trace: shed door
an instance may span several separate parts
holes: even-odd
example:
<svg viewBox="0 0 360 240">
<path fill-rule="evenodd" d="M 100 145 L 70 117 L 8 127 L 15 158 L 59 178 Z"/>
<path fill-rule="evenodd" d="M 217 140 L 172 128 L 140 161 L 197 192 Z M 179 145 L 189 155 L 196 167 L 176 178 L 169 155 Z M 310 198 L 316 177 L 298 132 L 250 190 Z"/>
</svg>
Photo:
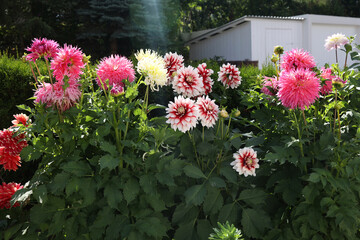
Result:
<svg viewBox="0 0 360 240">
<path fill-rule="evenodd" d="M 285 51 L 293 50 L 291 49 L 294 48 L 295 42 L 293 38 L 294 38 L 293 29 L 282 29 L 270 28 L 266 28 L 266 37 L 265 41 L 266 47 L 265 46 L 266 52 L 266 56 L 270 56 L 273 54 L 274 46 L 280 45 L 283 46 Z"/>
</svg>

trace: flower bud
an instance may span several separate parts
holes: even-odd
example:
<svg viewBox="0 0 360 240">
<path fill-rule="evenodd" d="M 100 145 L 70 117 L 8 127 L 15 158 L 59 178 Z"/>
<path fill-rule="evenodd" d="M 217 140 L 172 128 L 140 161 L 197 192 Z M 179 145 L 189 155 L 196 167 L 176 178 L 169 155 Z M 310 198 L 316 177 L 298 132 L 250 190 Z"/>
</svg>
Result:
<svg viewBox="0 0 360 240">
<path fill-rule="evenodd" d="M 89 64 L 90 60 L 91 56 L 89 55 L 87 55 L 83 54 L 83 60 L 82 58 L 83 63 L 87 64 L 88 62 Z"/>
<path fill-rule="evenodd" d="M 240 116 L 241 113 L 237 108 L 234 112 L 234 117 L 236 117 Z"/>
<path fill-rule="evenodd" d="M 333 86 L 337 89 L 343 88 L 345 84 L 345 83 L 346 82 L 341 79 L 337 77 L 338 78 L 333 79 L 332 82 Z"/>
<path fill-rule="evenodd" d="M 114 84 L 110 92 L 110 95 L 114 97 L 116 97 L 120 96 L 124 94 L 124 89 L 121 85 L 115 84 Z"/>
<path fill-rule="evenodd" d="M 271 60 L 273 63 L 277 63 L 275 62 L 279 61 L 279 57 L 277 55 L 273 54 L 271 58 Z"/>
<path fill-rule="evenodd" d="M 274 52 L 276 55 L 280 55 L 284 53 L 284 48 L 282 46 L 278 45 L 274 47 Z"/>
<path fill-rule="evenodd" d="M 220 116 L 224 118 L 230 117 L 229 116 L 228 112 L 224 109 L 223 108 L 220 112 Z"/>
</svg>

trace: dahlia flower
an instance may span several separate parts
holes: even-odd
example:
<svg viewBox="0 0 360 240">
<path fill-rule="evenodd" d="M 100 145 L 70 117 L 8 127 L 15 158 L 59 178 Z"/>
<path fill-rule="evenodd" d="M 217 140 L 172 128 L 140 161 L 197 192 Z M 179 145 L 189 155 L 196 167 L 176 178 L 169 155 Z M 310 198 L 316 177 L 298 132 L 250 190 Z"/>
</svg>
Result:
<svg viewBox="0 0 360 240">
<path fill-rule="evenodd" d="M 49 83 L 46 83 L 39 85 L 37 90 L 34 95 L 34 97 L 36 97 L 34 101 L 35 103 L 46 104 L 46 107 L 51 107 L 52 105 L 52 93 L 53 95 L 52 85 Z"/>
<path fill-rule="evenodd" d="M 179 130 L 185 133 L 187 131 L 195 127 L 197 123 L 198 114 L 198 110 L 196 105 L 194 101 L 188 98 L 184 99 L 182 96 L 175 97 L 174 103 L 173 101 L 168 104 L 168 108 L 166 108 L 167 116 L 168 120 L 166 122 L 171 124 L 171 128 L 175 130 Z"/>
<path fill-rule="evenodd" d="M 117 97 L 124 94 L 124 88 L 119 84 L 114 83 L 110 92 L 111 96 L 116 97 Z"/>
<path fill-rule="evenodd" d="M 233 156 L 235 160 L 234 161 L 230 163 L 233 167 L 241 176 L 243 173 L 246 178 L 249 175 L 256 176 L 255 169 L 260 167 L 259 166 L 257 157 L 257 153 L 251 148 L 246 147 L 242 149 L 237 150 L 239 151 L 235 153 L 234 152 Z"/>
<path fill-rule="evenodd" d="M 51 62 L 51 68 L 56 79 L 56 80 L 61 81 L 63 80 L 64 76 L 68 76 L 71 79 L 78 79 L 80 74 L 82 74 L 82 68 L 84 68 L 86 64 L 83 61 L 83 54 L 79 48 L 75 47 L 69 46 L 65 44 L 63 48 L 60 48 L 56 56 Z"/>
<path fill-rule="evenodd" d="M 195 97 L 204 94 L 204 87 L 203 82 L 198 73 L 196 69 L 195 69 L 191 66 L 187 66 L 189 67 L 183 67 L 178 70 L 177 74 L 174 79 L 173 83 L 173 87 L 174 91 L 186 97 Z"/>
<path fill-rule="evenodd" d="M 218 80 L 222 82 L 226 89 L 227 88 L 231 87 L 233 89 L 238 87 L 241 83 L 241 79 L 240 72 L 236 66 L 229 63 L 227 65 L 223 64 L 221 68 L 220 66 L 220 71 L 218 72 L 218 76 L 219 76 Z"/>
<path fill-rule="evenodd" d="M 21 160 L 19 155 L 22 149 L 28 145 L 23 134 L 20 134 L 16 136 L 14 136 L 14 132 L 9 130 L 2 130 L 4 131 L 0 131 L 0 149 L 1 147 L 0 156 L 0 164 L 2 164 L 4 169 L 7 170 L 11 170 L 16 171 L 19 165 L 20 166 L 21 166 L 20 161 Z"/>
<path fill-rule="evenodd" d="M 10 209 L 11 207 L 16 207 L 20 206 L 20 203 L 18 202 L 11 206 L 11 204 L 10 202 L 12 197 L 16 191 L 23 188 L 20 184 L 12 182 L 11 183 L 7 183 L 3 182 L 1 186 L 0 184 L 0 209 L 5 209 L 3 208 Z"/>
<path fill-rule="evenodd" d="M 100 63 L 97 69 L 97 73 L 98 77 L 96 80 L 98 84 L 101 88 L 103 83 L 104 88 L 107 89 L 106 81 L 108 78 L 108 84 L 112 87 L 115 83 L 119 85 L 124 86 L 123 80 L 127 79 L 131 82 L 133 82 L 135 78 L 135 72 L 132 62 L 125 57 L 121 57 L 118 55 L 112 55 L 109 57 L 103 58 Z"/>
<path fill-rule="evenodd" d="M 30 47 L 26 48 L 26 51 L 32 52 L 26 56 L 26 60 L 35 62 L 38 58 L 43 57 L 48 60 L 50 58 L 54 58 L 56 55 L 58 51 L 58 47 L 59 47 L 58 43 L 52 40 L 49 40 L 45 38 L 38 39 L 36 38 L 32 41 L 32 45 Z"/>
<path fill-rule="evenodd" d="M 292 70 L 301 69 L 310 69 L 315 67 L 316 65 L 313 57 L 307 52 L 301 49 L 293 49 L 292 51 L 288 51 L 283 55 L 281 65 L 282 70 L 288 71 Z"/>
<path fill-rule="evenodd" d="M 340 48 L 341 46 L 349 43 L 349 40 L 345 35 L 338 33 L 327 37 L 326 41 L 325 39 L 325 43 L 324 47 L 329 51 L 333 49 Z"/>
<path fill-rule="evenodd" d="M 29 117 L 25 114 L 22 113 L 20 114 L 13 115 L 15 119 L 15 120 L 12 121 L 13 126 L 16 127 L 21 123 L 22 125 L 26 127 L 28 126 L 27 121 L 28 123 Z"/>
<path fill-rule="evenodd" d="M 322 87 L 321 85 L 320 93 L 323 95 L 327 95 L 332 92 L 332 81 L 337 77 L 333 75 L 332 76 L 332 72 L 331 68 L 326 68 L 322 67 L 321 69 L 321 73 L 320 75 L 325 81 L 324 80 Z"/>
<path fill-rule="evenodd" d="M 207 96 L 205 97 L 200 97 L 198 98 L 196 103 L 198 110 L 199 115 L 198 116 L 200 120 L 202 125 L 207 127 L 209 128 L 214 126 L 218 118 L 219 109 L 214 100 L 212 100 Z"/>
<path fill-rule="evenodd" d="M 277 95 L 281 101 L 284 106 L 292 109 L 299 108 L 303 110 L 307 107 L 314 103 L 319 96 L 320 84 L 320 80 L 316 77 L 315 73 L 307 69 L 299 69 L 294 71 L 284 71 L 280 74 L 279 85 L 279 90 Z"/>
<path fill-rule="evenodd" d="M 278 91 L 278 81 L 277 77 L 270 78 L 270 77 L 265 76 L 264 79 L 263 88 L 260 90 L 267 95 L 274 96 Z"/>
<path fill-rule="evenodd" d="M 158 55 L 157 53 L 150 50 L 146 50 L 145 53 L 142 49 L 136 53 L 135 56 L 137 58 L 138 62 L 137 67 L 136 67 L 139 74 L 142 74 L 145 78 L 145 84 L 149 85 L 152 91 L 153 90 L 158 90 L 158 86 L 163 86 L 166 84 L 167 80 L 167 72 L 163 58 Z"/>
<path fill-rule="evenodd" d="M 184 66 L 183 63 L 184 60 L 182 55 L 178 55 L 175 51 L 175 53 L 169 52 L 171 53 L 166 53 L 164 57 L 165 66 L 167 70 L 168 83 L 172 82 L 174 75 L 178 69 Z"/>
<path fill-rule="evenodd" d="M 199 65 L 197 68 L 199 76 L 202 78 L 203 83 L 205 91 L 205 95 L 207 95 L 212 92 L 212 85 L 214 84 L 212 78 L 211 80 L 211 75 L 214 73 L 212 69 L 207 69 L 207 67 L 206 63 L 201 63 L 203 64 L 199 64 Z"/>
</svg>

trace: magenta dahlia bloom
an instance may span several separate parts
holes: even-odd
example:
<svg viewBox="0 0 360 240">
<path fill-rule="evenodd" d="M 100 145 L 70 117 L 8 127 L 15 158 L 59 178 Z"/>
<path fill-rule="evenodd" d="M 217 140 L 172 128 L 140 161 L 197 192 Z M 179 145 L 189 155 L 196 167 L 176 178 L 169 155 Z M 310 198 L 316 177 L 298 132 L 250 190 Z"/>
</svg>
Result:
<svg viewBox="0 0 360 240">
<path fill-rule="evenodd" d="M 7 184 L 8 183 L 3 182 L 1 186 L 0 184 L 0 209 L 5 209 L 3 208 L 9 209 L 12 207 L 16 207 L 20 206 L 20 203 L 18 202 L 11 206 L 10 202 L 12 197 L 16 191 L 23 188 L 20 184 L 12 182 Z"/>
<path fill-rule="evenodd" d="M 32 42 L 32 44 L 30 47 L 26 48 L 26 51 L 32 52 L 26 56 L 26 60 L 35 62 L 37 59 L 43 57 L 48 60 L 49 58 L 53 58 L 57 55 L 59 45 L 56 41 L 45 39 L 47 38 L 38 38 L 40 39 L 35 38 Z"/>
<path fill-rule="evenodd" d="M 299 108 L 303 110 L 307 107 L 314 103 L 319 96 L 320 82 L 319 78 L 317 78 L 315 73 L 307 69 L 300 69 L 293 71 L 284 71 L 280 74 L 279 85 L 279 90 L 277 94 L 283 105 L 291 109 Z"/>
<path fill-rule="evenodd" d="M 64 90 L 66 91 L 63 90 L 63 86 L 64 84 L 60 82 L 55 83 L 54 86 L 54 90 L 52 96 L 52 105 L 54 106 L 62 112 L 63 112 L 69 109 L 75 105 L 79 100 L 81 96 L 81 92 L 79 89 L 79 85 L 76 80 L 69 80 L 68 84 L 70 85 Z"/>
<path fill-rule="evenodd" d="M 0 164 L 4 166 L 2 167 L 6 170 L 11 170 L 16 171 L 21 164 L 20 160 L 21 160 L 19 155 L 20 155 L 21 150 L 28 145 L 23 134 L 20 134 L 16 136 L 14 136 L 14 132 L 7 129 L 7 130 L 0 131 Z"/>
<path fill-rule="evenodd" d="M 35 103 L 46 104 L 46 107 L 51 107 L 52 105 L 52 98 L 53 92 L 52 85 L 49 83 L 45 83 L 40 85 L 39 85 L 37 90 L 33 96 L 37 98 L 34 101 Z"/>
<path fill-rule="evenodd" d="M 266 76 L 264 77 L 263 88 L 260 90 L 267 95 L 274 96 L 278 91 L 278 81 L 277 77 L 275 77 L 271 78 Z"/>
<path fill-rule="evenodd" d="M 204 88 L 203 82 L 198 73 L 196 69 L 195 69 L 191 66 L 187 66 L 189 67 L 183 67 L 178 70 L 177 74 L 174 79 L 173 84 L 173 89 L 179 94 L 181 94 L 186 97 L 194 97 L 202 95 L 204 92 Z"/>
<path fill-rule="evenodd" d="M 212 100 L 207 96 L 205 97 L 200 97 L 198 98 L 196 103 L 198 110 L 199 115 L 198 116 L 200 120 L 202 125 L 207 127 L 209 128 L 214 126 L 218 118 L 219 109 L 214 100 Z"/>
<path fill-rule="evenodd" d="M 125 57 L 117 55 L 112 55 L 109 57 L 103 58 L 100 63 L 97 69 L 97 73 L 98 77 L 96 80 L 99 86 L 102 87 L 102 83 L 107 90 L 106 80 L 109 80 L 109 85 L 112 86 L 115 84 L 117 84 L 124 87 L 123 80 L 128 79 L 129 82 L 133 82 L 135 78 L 135 71 L 132 62 Z"/>
<path fill-rule="evenodd" d="M 116 97 L 117 97 L 124 94 L 124 89 L 121 85 L 114 83 L 112 87 L 110 92 L 111 96 Z"/>
<path fill-rule="evenodd" d="M 257 153 L 251 148 L 246 147 L 242 149 L 237 150 L 239 151 L 235 153 L 234 152 L 233 156 L 235 160 L 231 162 L 231 166 L 241 175 L 243 174 L 246 178 L 248 175 L 256 176 L 255 169 L 260 167 L 259 166 L 258 162 L 260 161 L 257 159 Z"/>
<path fill-rule="evenodd" d="M 169 123 L 174 130 L 179 130 L 185 133 L 187 131 L 195 127 L 197 123 L 198 113 L 198 109 L 194 101 L 188 98 L 184 99 L 181 95 L 177 97 L 176 96 L 174 102 L 170 102 L 168 105 L 168 108 L 166 108 L 167 116 L 165 116 L 169 119 L 165 122 Z"/>
<path fill-rule="evenodd" d="M 64 76 L 68 76 L 70 80 L 71 79 L 78 79 L 81 73 L 82 74 L 82 70 L 85 66 L 86 65 L 83 60 L 83 54 L 81 50 L 79 48 L 68 45 L 65 44 L 63 48 L 60 48 L 56 56 L 51 62 L 51 68 L 56 79 L 56 80 L 61 81 L 63 80 Z"/>
<path fill-rule="evenodd" d="M 212 79 L 211 80 L 211 75 L 214 73 L 212 69 L 207 69 L 207 64 L 205 63 L 201 63 L 203 64 L 199 64 L 199 65 L 197 68 L 199 74 L 203 81 L 203 83 L 205 91 L 205 95 L 207 95 L 212 92 L 212 86 L 214 83 Z"/>
<path fill-rule="evenodd" d="M 182 55 L 178 55 L 175 51 L 175 53 L 169 52 L 171 53 L 166 53 L 164 57 L 165 66 L 167 70 L 167 73 L 168 81 L 171 82 L 173 81 L 174 75 L 178 69 L 185 66 L 183 64 L 184 60 Z"/>
<path fill-rule="evenodd" d="M 293 49 L 292 51 L 288 51 L 283 55 L 281 65 L 282 70 L 288 71 L 292 70 L 301 69 L 310 69 L 315 67 L 316 65 L 313 56 L 312 56 L 307 52 L 301 49 Z"/>
<path fill-rule="evenodd" d="M 226 64 L 223 64 L 218 73 L 218 80 L 222 82 L 226 89 L 227 88 L 231 87 L 233 89 L 238 87 L 241 83 L 241 78 L 239 69 L 234 65 L 231 65 L 230 63 Z"/>
</svg>

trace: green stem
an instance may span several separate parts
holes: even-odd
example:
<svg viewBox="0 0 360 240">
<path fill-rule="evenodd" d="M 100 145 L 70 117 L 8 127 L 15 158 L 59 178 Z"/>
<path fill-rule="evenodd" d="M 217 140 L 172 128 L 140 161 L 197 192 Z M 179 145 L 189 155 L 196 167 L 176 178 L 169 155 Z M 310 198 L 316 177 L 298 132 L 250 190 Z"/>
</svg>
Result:
<svg viewBox="0 0 360 240">
<path fill-rule="evenodd" d="M 202 167 L 200 163 L 200 161 L 197 153 L 195 141 L 191 133 L 190 132 L 189 130 L 188 132 L 189 138 L 190 138 L 192 143 L 196 159 L 199 167 Z"/>
<path fill-rule="evenodd" d="M 227 129 L 225 136 L 225 138 L 228 137 L 229 132 L 230 128 L 230 124 L 231 122 L 232 116 L 230 115 L 228 124 Z"/>
<path fill-rule="evenodd" d="M 48 62 L 48 61 L 45 57 L 45 61 L 49 76 L 51 85 L 53 85 L 52 78 L 52 76 Z"/>
<path fill-rule="evenodd" d="M 298 121 L 296 115 L 295 111 L 293 111 L 294 118 L 298 134 L 299 141 L 299 145 L 301 153 L 301 156 L 304 157 L 303 147 L 302 142 L 300 129 Z"/>
<path fill-rule="evenodd" d="M 202 142 L 204 142 L 204 125 L 202 128 Z"/>
</svg>

